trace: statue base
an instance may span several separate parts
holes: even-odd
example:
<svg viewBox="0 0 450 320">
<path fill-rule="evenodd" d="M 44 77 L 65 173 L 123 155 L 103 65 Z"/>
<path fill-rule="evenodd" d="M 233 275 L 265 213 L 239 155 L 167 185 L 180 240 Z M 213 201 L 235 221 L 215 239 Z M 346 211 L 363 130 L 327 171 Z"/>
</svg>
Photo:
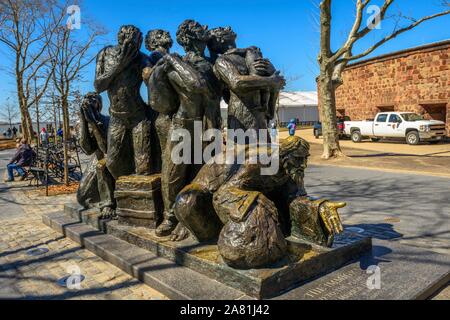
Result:
<svg viewBox="0 0 450 320">
<path fill-rule="evenodd" d="M 289 254 L 283 261 L 267 268 L 247 270 L 239 270 L 231 268 L 223 262 L 216 243 L 200 244 L 191 238 L 180 242 L 173 242 L 166 238 L 160 238 L 155 235 L 155 231 L 148 228 L 131 226 L 122 224 L 118 221 L 103 221 L 98 219 L 99 213 L 95 210 L 81 211 L 66 205 L 66 211 L 72 218 L 81 220 L 97 229 L 140 248 L 145 249 L 159 257 L 163 258 L 202 274 L 227 286 L 238 290 L 253 298 L 264 299 L 275 297 L 288 290 L 309 280 L 337 269 L 357 259 L 372 249 L 372 242 L 371 238 L 362 237 L 356 234 L 346 233 L 336 239 L 334 248 L 324 248 L 303 240 L 288 238 Z"/>
<path fill-rule="evenodd" d="M 161 192 L 161 175 L 154 175 L 150 176 L 126 176 L 119 178 L 116 182 L 116 187 L 115 196 L 117 204 L 118 223 L 125 225 L 155 229 L 162 219 L 162 214 L 163 208 Z"/>
<path fill-rule="evenodd" d="M 446 286 L 450 280 L 450 274 L 448 270 L 449 257 L 422 249 L 400 244 L 396 241 L 375 240 L 375 244 L 370 251 L 371 240 L 356 234 L 347 233 L 337 240 L 335 248 L 330 249 L 318 248 L 305 242 L 288 239 L 292 253 L 286 260 L 278 265 L 263 269 L 243 271 L 230 268 L 222 263 L 215 244 L 200 245 L 193 242 L 173 243 L 165 239 L 154 239 L 153 230 L 119 225 L 117 221 L 100 220 L 98 210 L 83 210 L 76 204 L 67 205 L 64 212 L 49 213 L 43 216 L 43 221 L 46 225 L 74 241 L 120 269 L 164 294 L 170 299 L 183 300 L 246 300 L 272 298 L 280 300 L 406 300 L 427 299 Z M 368 286 L 368 270 L 370 266 L 379 266 L 382 271 L 382 285 L 380 290 L 374 290 Z M 410 259 L 420 256 L 420 261 Z M 125 240 L 120 240 L 115 234 Z"/>
</svg>

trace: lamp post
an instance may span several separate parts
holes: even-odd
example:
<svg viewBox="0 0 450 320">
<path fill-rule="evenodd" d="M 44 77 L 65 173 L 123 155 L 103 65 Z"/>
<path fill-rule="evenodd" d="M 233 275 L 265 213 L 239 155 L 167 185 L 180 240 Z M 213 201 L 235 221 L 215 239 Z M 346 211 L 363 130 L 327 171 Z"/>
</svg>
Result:
<svg viewBox="0 0 450 320">
<path fill-rule="evenodd" d="M 8 119 L 9 123 L 9 127 L 12 133 L 12 119 L 11 115 L 10 100 L 9 102 L 10 97 L 7 97 L 6 100 L 7 105 Z"/>
</svg>

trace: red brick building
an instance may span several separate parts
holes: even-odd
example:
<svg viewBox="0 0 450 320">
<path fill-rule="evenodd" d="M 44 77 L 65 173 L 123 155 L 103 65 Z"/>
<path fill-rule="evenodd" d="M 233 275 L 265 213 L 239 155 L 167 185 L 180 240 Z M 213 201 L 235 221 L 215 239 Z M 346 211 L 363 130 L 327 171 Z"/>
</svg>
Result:
<svg viewBox="0 0 450 320">
<path fill-rule="evenodd" d="M 377 112 L 396 111 L 411 111 L 423 115 L 428 119 L 440 120 L 447 123 L 447 131 L 450 136 L 450 40 L 436 43 L 376 57 L 349 65 L 343 73 L 344 84 L 338 88 L 336 95 L 338 114 L 348 116 L 353 120 L 373 119 Z"/>
</svg>

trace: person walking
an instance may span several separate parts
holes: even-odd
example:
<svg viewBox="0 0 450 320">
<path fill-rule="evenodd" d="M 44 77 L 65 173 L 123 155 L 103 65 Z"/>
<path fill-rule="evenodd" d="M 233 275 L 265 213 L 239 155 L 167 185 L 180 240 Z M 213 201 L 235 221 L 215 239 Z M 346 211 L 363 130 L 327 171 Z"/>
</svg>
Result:
<svg viewBox="0 0 450 320">
<path fill-rule="evenodd" d="M 18 129 L 14 126 L 12 130 L 13 136 L 13 138 L 16 138 L 17 136 Z"/>
<path fill-rule="evenodd" d="M 49 136 L 45 128 L 42 128 L 40 135 L 40 138 L 41 144 L 43 147 L 47 147 L 48 145 L 49 140 Z"/>
<path fill-rule="evenodd" d="M 63 134 L 63 129 L 60 127 L 57 131 L 57 139 L 58 137 L 61 142 L 63 141 L 64 132 Z"/>
<path fill-rule="evenodd" d="M 291 121 L 289 123 L 287 127 L 289 131 L 289 135 L 291 136 L 295 136 L 296 135 L 297 125 L 297 120 L 295 119 L 291 119 Z"/>
<path fill-rule="evenodd" d="M 8 128 L 7 133 L 7 138 L 11 138 L 12 134 L 12 132 L 11 128 Z"/>
<path fill-rule="evenodd" d="M 28 143 L 27 139 L 22 139 L 19 147 L 15 155 L 7 166 L 8 178 L 5 182 L 14 182 L 14 170 L 16 170 L 21 177 L 21 182 L 27 178 L 27 174 L 24 169 L 24 167 L 33 165 L 32 164 L 34 156 L 34 152 Z"/>
</svg>

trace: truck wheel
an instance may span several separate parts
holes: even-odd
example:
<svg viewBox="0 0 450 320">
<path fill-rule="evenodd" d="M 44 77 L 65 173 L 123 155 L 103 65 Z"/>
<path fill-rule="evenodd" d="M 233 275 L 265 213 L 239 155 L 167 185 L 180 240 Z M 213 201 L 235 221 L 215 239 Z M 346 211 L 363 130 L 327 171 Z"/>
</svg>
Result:
<svg viewBox="0 0 450 320">
<path fill-rule="evenodd" d="M 359 131 L 354 131 L 351 136 L 352 141 L 355 143 L 360 143 L 362 140 L 361 132 Z"/>
<path fill-rule="evenodd" d="M 409 145 L 418 145 L 420 142 L 420 138 L 419 133 L 415 131 L 412 131 L 408 133 L 406 137 L 406 140 Z"/>
</svg>

